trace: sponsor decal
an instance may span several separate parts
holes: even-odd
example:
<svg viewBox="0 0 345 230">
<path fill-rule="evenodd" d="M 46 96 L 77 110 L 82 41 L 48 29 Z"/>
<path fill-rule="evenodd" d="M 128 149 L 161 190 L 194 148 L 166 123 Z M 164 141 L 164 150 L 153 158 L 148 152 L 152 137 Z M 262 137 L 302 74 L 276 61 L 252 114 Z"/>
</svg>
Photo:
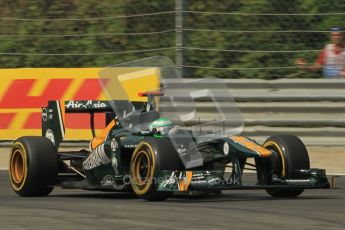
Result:
<svg viewBox="0 0 345 230">
<path fill-rule="evenodd" d="M 49 118 L 50 120 L 53 119 L 53 110 L 51 109 L 49 109 Z"/>
<path fill-rule="evenodd" d="M 115 174 L 119 174 L 118 165 L 118 160 L 116 155 L 116 151 L 117 151 L 119 145 L 115 138 L 114 137 L 111 141 L 110 146 L 111 144 L 111 150 L 113 151 L 113 155 L 112 158 L 111 163 L 115 171 Z"/>
<path fill-rule="evenodd" d="M 105 165 L 110 163 L 111 161 L 111 160 L 106 154 L 104 150 L 104 144 L 102 144 L 96 148 L 83 163 L 83 167 L 85 171 L 90 170 L 97 167 L 101 165 Z"/>
<path fill-rule="evenodd" d="M 226 141 L 223 146 L 223 153 L 226 155 L 230 154 L 229 153 L 230 148 L 228 143 Z"/>
<path fill-rule="evenodd" d="M 181 156 L 185 155 L 183 154 L 186 153 L 187 149 L 185 148 L 183 144 L 181 144 L 177 150 L 177 151 L 180 155 Z"/>
<path fill-rule="evenodd" d="M 187 171 L 175 172 L 176 171 L 172 172 L 169 178 L 162 182 L 162 183 L 160 186 L 160 190 L 166 190 L 166 189 L 170 190 L 174 190 L 174 186 L 176 189 L 176 184 L 177 186 L 178 191 L 188 191 L 188 189 L 193 177 L 193 172 L 191 171 Z"/>
<path fill-rule="evenodd" d="M 169 178 L 165 180 L 160 184 L 159 189 L 160 190 L 173 190 L 177 182 L 177 178 L 175 174 L 175 172 L 172 172 Z"/>
<path fill-rule="evenodd" d="M 206 182 L 206 178 L 209 176 L 211 176 L 211 173 L 208 171 L 204 172 L 198 172 L 193 174 L 193 182 L 195 181 L 200 183 L 204 183 Z"/>
<path fill-rule="evenodd" d="M 111 148 L 114 153 L 116 151 L 118 147 L 118 143 L 114 137 L 111 142 Z"/>
<path fill-rule="evenodd" d="M 124 147 L 127 148 L 135 148 L 138 146 L 135 144 L 125 144 Z"/>
<path fill-rule="evenodd" d="M 208 171 L 204 171 L 206 172 L 200 172 L 194 173 L 192 179 L 191 184 L 198 186 L 209 186 L 211 187 L 215 185 L 219 185 L 219 184 L 223 183 L 223 180 L 217 176 Z"/>
<path fill-rule="evenodd" d="M 106 186 L 113 186 L 115 182 L 113 176 L 109 175 L 108 175 L 104 176 L 104 177 L 101 182 L 101 185 Z"/>
<path fill-rule="evenodd" d="M 223 171 L 211 171 L 213 172 L 207 171 L 170 171 L 172 172 L 165 171 L 170 174 L 164 174 L 164 179 L 161 181 L 159 183 L 158 191 L 178 191 L 182 192 L 189 191 L 191 185 L 196 186 L 203 186 L 210 187 L 226 183 L 219 175 L 223 175 Z"/>
<path fill-rule="evenodd" d="M 86 101 L 77 101 L 71 100 L 64 106 L 68 109 L 78 109 L 83 108 L 81 109 L 93 108 L 97 109 L 98 108 L 105 108 L 107 107 L 106 103 L 99 101 L 94 101 L 90 100 Z"/>
<path fill-rule="evenodd" d="M 116 155 L 114 154 L 111 161 L 113 167 L 115 171 L 115 174 L 119 174 L 118 169 L 118 161 Z"/>
<path fill-rule="evenodd" d="M 47 129 L 45 135 L 46 138 L 50 140 L 53 144 L 54 146 L 55 144 L 55 139 L 54 134 L 51 129 Z"/>
<path fill-rule="evenodd" d="M 42 110 L 42 120 L 45 121 L 46 121 L 48 116 L 47 111 L 46 107 L 45 109 L 44 107 Z"/>
</svg>

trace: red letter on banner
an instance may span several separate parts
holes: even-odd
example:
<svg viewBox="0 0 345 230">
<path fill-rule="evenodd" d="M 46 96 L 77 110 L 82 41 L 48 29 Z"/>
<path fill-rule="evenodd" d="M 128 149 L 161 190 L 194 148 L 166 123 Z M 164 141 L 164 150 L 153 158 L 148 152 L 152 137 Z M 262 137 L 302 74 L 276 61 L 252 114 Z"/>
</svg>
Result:
<svg viewBox="0 0 345 230">
<path fill-rule="evenodd" d="M 47 100 L 60 100 L 67 89 L 69 85 L 72 81 L 71 79 L 54 79 L 50 80 L 47 86 L 42 95 L 38 96 L 29 96 L 28 94 L 31 89 L 37 80 L 33 79 L 15 79 L 12 83 L 6 92 L 2 99 L 0 103 L 0 108 L 4 109 L 13 108 L 39 108 L 47 104 Z"/>
</svg>

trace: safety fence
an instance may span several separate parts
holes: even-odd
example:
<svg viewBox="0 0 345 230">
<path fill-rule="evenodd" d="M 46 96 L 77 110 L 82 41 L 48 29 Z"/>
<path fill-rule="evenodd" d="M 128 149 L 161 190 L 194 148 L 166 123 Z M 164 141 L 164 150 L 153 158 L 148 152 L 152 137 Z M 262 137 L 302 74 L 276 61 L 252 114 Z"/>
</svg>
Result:
<svg viewBox="0 0 345 230">
<path fill-rule="evenodd" d="M 184 0 L 116 1 L 107 0 L 100 2 L 74 0 L 76 1 L 4 1 L 0 3 L 0 60 L 2 68 L 33 67 L 102 67 L 146 57 L 158 55 L 167 56 L 174 60 L 185 77 L 252 78 L 268 79 L 290 77 L 321 77 L 321 74 L 300 71 L 295 64 L 296 58 L 303 58 L 311 64 L 329 41 L 329 32 L 332 27 L 345 27 L 345 3 L 341 0 L 324 1 L 316 0 L 303 1 L 267 0 L 248 1 L 242 0 L 202 0 L 188 1 Z"/>
</svg>

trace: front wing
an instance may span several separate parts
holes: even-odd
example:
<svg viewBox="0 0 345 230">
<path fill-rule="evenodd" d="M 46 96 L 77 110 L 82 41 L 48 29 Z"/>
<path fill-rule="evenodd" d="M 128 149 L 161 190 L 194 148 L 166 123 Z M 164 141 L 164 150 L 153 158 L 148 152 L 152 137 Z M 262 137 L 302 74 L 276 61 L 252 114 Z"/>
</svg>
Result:
<svg viewBox="0 0 345 230">
<path fill-rule="evenodd" d="M 326 175 L 325 170 L 317 169 L 312 169 L 308 170 L 301 170 L 297 173 L 301 176 L 297 179 L 287 179 L 283 180 L 279 179 L 272 180 L 271 184 L 262 184 L 256 183 L 252 185 L 242 184 L 241 179 L 237 179 L 231 176 L 228 178 L 224 178 L 220 176 L 221 172 L 216 170 L 206 171 L 175 171 L 165 170 L 160 172 L 160 176 L 156 178 L 158 185 L 158 191 L 181 192 L 203 190 L 201 191 L 214 190 L 224 190 L 247 189 L 257 189 L 294 188 L 313 189 L 328 188 L 330 187 Z"/>
</svg>

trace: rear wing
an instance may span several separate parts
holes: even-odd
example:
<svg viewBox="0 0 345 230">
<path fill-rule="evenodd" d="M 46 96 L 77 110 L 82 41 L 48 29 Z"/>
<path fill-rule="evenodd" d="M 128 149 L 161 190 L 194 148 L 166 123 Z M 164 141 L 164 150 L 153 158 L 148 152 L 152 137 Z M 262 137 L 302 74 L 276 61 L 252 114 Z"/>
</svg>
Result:
<svg viewBox="0 0 345 230">
<path fill-rule="evenodd" d="M 114 101 L 96 100 L 71 100 L 63 102 L 63 104 L 58 101 L 48 101 L 48 107 L 42 107 L 42 136 L 43 136 L 51 140 L 57 150 L 64 138 L 65 132 L 65 123 L 64 121 L 66 113 L 90 113 L 90 127 L 93 137 L 95 137 L 94 114 L 97 113 L 105 113 L 105 125 L 109 124 L 116 116 L 113 109 Z M 146 102 L 132 102 L 135 108 L 145 108 Z M 121 100 L 116 100 L 117 103 L 121 102 Z M 150 98 L 150 95 L 144 95 L 149 98 Z M 127 100 L 123 102 L 126 104 Z"/>
<path fill-rule="evenodd" d="M 42 114 L 41 118 L 42 122 L 42 136 L 47 138 L 52 141 L 52 142 L 57 150 L 64 137 L 65 131 L 64 123 L 63 118 L 64 108 L 65 107 L 61 106 L 60 101 L 48 101 L 48 106 L 46 107 L 42 107 Z"/>
<path fill-rule="evenodd" d="M 55 147 L 57 149 L 64 138 L 65 132 L 65 123 L 64 121 L 66 113 L 90 113 L 90 126 L 93 136 L 95 136 L 94 119 L 94 113 L 106 113 L 106 119 L 105 123 L 107 124 L 115 118 L 112 106 L 111 101 L 94 100 L 71 100 L 69 101 L 65 101 L 63 104 L 58 101 L 48 101 L 48 107 L 42 107 L 42 136 L 43 136 L 51 140 Z"/>
</svg>

